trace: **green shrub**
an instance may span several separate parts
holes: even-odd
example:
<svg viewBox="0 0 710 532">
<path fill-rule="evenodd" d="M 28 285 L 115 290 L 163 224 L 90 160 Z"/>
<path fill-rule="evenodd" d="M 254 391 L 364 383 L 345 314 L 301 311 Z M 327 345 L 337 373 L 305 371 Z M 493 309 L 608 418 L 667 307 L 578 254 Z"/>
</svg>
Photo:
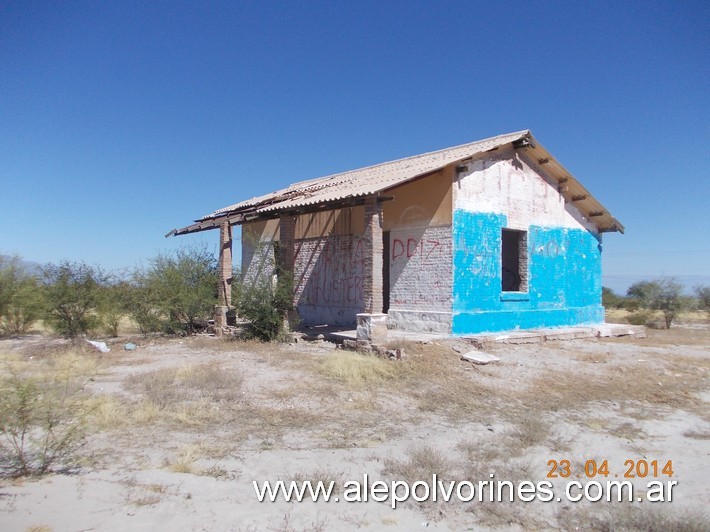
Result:
<svg viewBox="0 0 710 532">
<path fill-rule="evenodd" d="M 43 307 L 42 292 L 36 277 L 32 276 L 21 266 L 18 258 L 5 259 L 0 257 L 0 334 L 7 335 L 14 335 L 25 334 L 37 320 L 41 316 Z"/>
<path fill-rule="evenodd" d="M 697 298 L 697 305 L 699 310 L 703 310 L 710 314 L 710 287 L 702 285 L 695 287 L 695 291 Z"/>
<path fill-rule="evenodd" d="M 621 304 L 622 304 L 621 300 L 622 298 L 615 293 L 612 288 L 606 287 L 602 287 L 602 304 L 605 308 L 609 309 L 614 308 L 620 308 Z"/>
<path fill-rule="evenodd" d="M 151 260 L 148 268 L 138 269 L 133 273 L 133 291 L 128 299 L 130 313 L 143 332 L 151 332 L 159 328 L 168 333 L 192 333 L 204 328 L 207 321 L 212 318 L 217 300 L 217 259 L 204 247 L 184 247 L 171 253 L 161 254 Z"/>
<path fill-rule="evenodd" d="M 117 337 L 122 319 L 129 314 L 130 298 L 133 288 L 128 281 L 118 274 L 113 274 L 107 280 L 106 284 L 100 287 L 97 310 L 99 320 L 105 332 L 112 337 Z"/>
<path fill-rule="evenodd" d="M 6 365 L 6 374 L 0 381 L 0 452 L 4 476 L 20 476 L 44 474 L 57 467 L 67 468 L 74 464 L 77 450 L 82 446 L 85 438 L 85 424 L 88 414 L 83 388 L 95 370 L 93 363 L 75 355 L 64 356 L 32 362 L 20 362 Z"/>
<path fill-rule="evenodd" d="M 651 317 L 652 313 L 646 310 L 638 310 L 626 316 L 628 321 L 631 325 L 645 325 Z"/>
<path fill-rule="evenodd" d="M 294 309 L 293 300 L 293 275 L 281 273 L 277 277 L 276 285 L 268 280 L 260 280 L 248 285 L 243 282 L 239 291 L 240 298 L 237 304 L 239 314 L 250 321 L 248 334 L 253 337 L 268 341 L 276 340 L 282 338 L 285 331 L 288 313 Z"/>
<path fill-rule="evenodd" d="M 126 307 L 127 313 L 138 326 L 143 335 L 159 332 L 163 330 L 163 321 L 161 312 L 158 308 L 150 289 L 140 277 L 140 271 L 137 271 L 134 275 L 128 291 L 126 295 Z"/>
<path fill-rule="evenodd" d="M 50 265 L 44 268 L 45 285 L 45 294 L 47 305 L 48 321 L 51 327 L 58 333 L 64 336 L 73 338 L 96 329 L 99 324 L 97 312 L 100 302 L 100 295 L 101 285 L 106 282 L 106 274 L 98 267 L 79 262 L 64 261 L 58 265 Z"/>
<path fill-rule="evenodd" d="M 642 308 L 654 310 L 660 310 L 663 314 L 668 329 L 679 312 L 681 312 L 687 305 L 687 299 L 682 296 L 683 285 L 673 278 L 662 278 L 657 280 L 647 281 L 643 281 L 635 283 L 628 289 L 627 295 L 638 300 Z"/>
</svg>

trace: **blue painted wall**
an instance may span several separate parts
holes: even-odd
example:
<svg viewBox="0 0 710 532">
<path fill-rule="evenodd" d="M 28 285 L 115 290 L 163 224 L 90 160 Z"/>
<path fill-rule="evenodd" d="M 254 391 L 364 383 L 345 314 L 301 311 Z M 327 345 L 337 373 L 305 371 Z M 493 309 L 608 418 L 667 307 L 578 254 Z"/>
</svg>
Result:
<svg viewBox="0 0 710 532">
<path fill-rule="evenodd" d="M 533 225 L 528 228 L 528 292 L 501 292 L 501 230 L 506 227 L 507 220 L 504 215 L 492 213 L 475 213 L 455 209 L 453 216 L 453 314 L 452 333 L 460 334 L 596 323 L 604 321 L 604 310 L 601 304 L 601 245 L 597 236 L 583 229 L 539 227 Z"/>
</svg>

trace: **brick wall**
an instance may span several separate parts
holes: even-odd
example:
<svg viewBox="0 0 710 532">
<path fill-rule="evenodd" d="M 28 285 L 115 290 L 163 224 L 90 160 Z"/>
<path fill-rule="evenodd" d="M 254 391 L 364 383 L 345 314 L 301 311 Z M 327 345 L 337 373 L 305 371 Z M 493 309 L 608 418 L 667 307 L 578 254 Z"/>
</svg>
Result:
<svg viewBox="0 0 710 532">
<path fill-rule="evenodd" d="M 272 278 L 275 273 L 275 261 L 273 241 L 269 240 L 261 241 L 252 241 L 243 239 L 242 244 L 242 282 L 247 286 L 255 285 L 259 281 Z"/>
<path fill-rule="evenodd" d="M 452 283 L 452 257 L 451 226 L 444 227 L 399 229 L 390 231 L 390 309 L 445 311 L 451 311 Z"/>
<path fill-rule="evenodd" d="M 363 271 L 365 260 L 364 243 L 361 235 L 336 235 L 320 238 L 296 241 L 296 252 L 294 269 L 295 275 L 295 298 L 301 320 L 306 324 L 328 323 L 338 325 L 355 325 L 356 313 L 363 312 Z"/>
</svg>

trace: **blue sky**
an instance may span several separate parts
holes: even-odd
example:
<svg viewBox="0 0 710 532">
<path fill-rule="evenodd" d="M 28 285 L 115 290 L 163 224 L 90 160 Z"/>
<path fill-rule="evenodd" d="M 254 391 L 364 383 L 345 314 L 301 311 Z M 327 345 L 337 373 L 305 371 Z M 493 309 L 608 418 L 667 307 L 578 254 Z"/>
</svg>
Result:
<svg viewBox="0 0 710 532">
<path fill-rule="evenodd" d="M 216 209 L 298 181 L 527 128 L 627 227 L 626 235 L 604 235 L 604 283 L 622 292 L 633 280 L 671 274 L 688 284 L 710 283 L 710 237 L 708 229 L 708 170 L 709 4 L 705 2 L 187 2 L 0 2 L 0 252 L 39 262 L 74 259 L 116 268 L 133 266 L 159 252 L 202 241 L 217 249 L 217 232 L 167 239 L 162 235 Z"/>
</svg>

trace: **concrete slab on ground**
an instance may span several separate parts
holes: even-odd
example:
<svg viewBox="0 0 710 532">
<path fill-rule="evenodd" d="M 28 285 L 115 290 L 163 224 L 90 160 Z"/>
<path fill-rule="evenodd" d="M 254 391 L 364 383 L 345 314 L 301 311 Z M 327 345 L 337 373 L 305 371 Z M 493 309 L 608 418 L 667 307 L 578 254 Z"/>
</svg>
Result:
<svg viewBox="0 0 710 532">
<path fill-rule="evenodd" d="M 632 336 L 635 338 L 646 338 L 646 328 L 642 325 L 632 325 L 608 323 L 603 323 L 595 326 L 597 337 L 609 337 Z"/>
<path fill-rule="evenodd" d="M 494 333 L 485 333 L 470 335 L 457 336 L 433 333 L 423 333 L 394 330 L 388 330 L 388 343 L 400 341 L 425 342 L 451 340 L 461 340 L 474 345 L 480 348 L 486 345 L 495 344 L 539 344 L 546 341 L 559 341 L 589 338 L 630 336 L 643 339 L 646 335 L 644 326 L 607 323 L 600 323 L 587 326 L 569 327 L 545 328 L 530 330 L 517 330 Z M 328 327 L 324 326 L 304 329 L 307 339 L 323 339 L 339 343 L 345 340 L 357 340 L 357 333 L 355 329 L 340 327 Z"/>
<path fill-rule="evenodd" d="M 461 357 L 461 359 L 467 361 L 480 365 L 486 365 L 490 363 L 500 361 L 500 358 L 494 355 L 480 351 L 474 351 L 476 350 L 465 353 Z"/>
<path fill-rule="evenodd" d="M 467 335 L 462 337 L 480 348 L 486 345 L 497 344 L 536 344 L 548 341 L 570 340 L 587 338 L 632 336 L 637 339 L 646 337 L 645 327 L 629 325 L 601 323 L 582 327 L 565 327 L 506 332 L 502 333 L 485 333 L 474 335 Z"/>
</svg>

